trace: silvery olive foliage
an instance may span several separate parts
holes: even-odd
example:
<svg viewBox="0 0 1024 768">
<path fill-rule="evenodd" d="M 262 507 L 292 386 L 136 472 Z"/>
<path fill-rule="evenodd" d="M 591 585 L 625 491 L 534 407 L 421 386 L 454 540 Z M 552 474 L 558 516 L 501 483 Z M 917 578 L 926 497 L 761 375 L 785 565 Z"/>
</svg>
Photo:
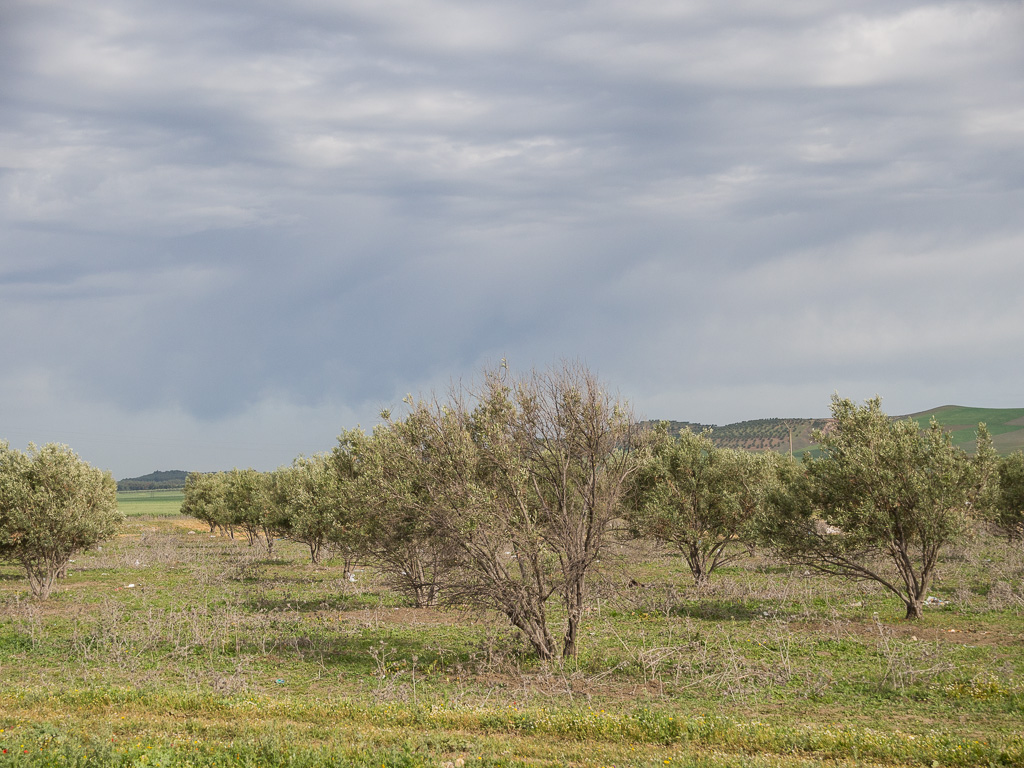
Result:
<svg viewBox="0 0 1024 768">
<path fill-rule="evenodd" d="M 706 585 L 713 571 L 734 561 L 746 552 L 754 537 L 753 521 L 761 509 L 766 494 L 777 477 L 779 465 L 788 460 L 775 453 L 755 453 L 716 447 L 709 430 L 699 433 L 684 429 L 675 437 L 667 433 L 666 424 L 661 424 L 652 435 L 651 455 L 631 480 L 627 519 L 633 535 L 653 537 L 677 549 L 687 564 L 697 585 Z"/>
<path fill-rule="evenodd" d="M 1024 452 L 1018 451 L 1000 460 L 998 471 L 998 488 L 995 505 L 995 524 L 1011 541 L 1024 541 Z"/>
<path fill-rule="evenodd" d="M 975 523 L 985 518 L 995 454 L 983 423 L 978 429 L 978 451 L 973 457 L 952 444 L 951 435 L 933 420 L 929 428 L 922 431 L 913 419 L 893 420 L 884 413 L 877 397 L 860 406 L 834 395 L 831 427 L 815 434 L 822 454 L 817 458 L 806 458 L 800 471 L 793 471 L 784 492 L 773 493 L 769 510 L 762 518 L 762 536 L 787 559 L 828 574 L 878 582 L 905 602 L 907 618 L 920 618 L 943 549 L 970 536 Z"/>
<path fill-rule="evenodd" d="M 0 558 L 20 564 L 25 570 L 33 596 L 43 600 L 49 597 L 59 576 L 65 574 L 69 560 L 76 553 L 112 536 L 124 519 L 117 507 L 116 483 L 110 473 L 90 466 L 65 445 L 49 444 L 40 447 L 30 444 L 26 452 L 17 451 L 3 441 L 0 445 Z"/>
</svg>

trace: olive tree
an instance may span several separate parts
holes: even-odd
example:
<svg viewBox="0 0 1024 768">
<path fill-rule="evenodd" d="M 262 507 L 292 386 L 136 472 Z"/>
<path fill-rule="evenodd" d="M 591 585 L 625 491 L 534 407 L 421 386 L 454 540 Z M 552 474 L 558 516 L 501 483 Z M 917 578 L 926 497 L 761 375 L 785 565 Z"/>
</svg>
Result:
<svg viewBox="0 0 1024 768">
<path fill-rule="evenodd" d="M 774 494 L 770 513 L 762 516 L 762 530 L 767 542 L 792 561 L 828 574 L 877 582 L 904 601 L 907 619 L 919 618 L 943 548 L 967 537 L 980 514 L 979 505 L 987 496 L 984 480 L 990 473 L 991 445 L 984 425 L 978 426 L 978 454 L 973 458 L 952 444 L 951 436 L 935 421 L 923 432 L 914 420 L 893 421 L 882 411 L 879 398 L 870 399 L 863 407 L 834 395 L 830 428 L 814 433 L 822 452 L 819 458 L 806 457 L 801 471 L 792 473 L 785 492 Z"/>
<path fill-rule="evenodd" d="M 1012 541 L 1024 539 L 1024 452 L 1018 451 L 1000 460 L 998 471 L 998 491 L 995 506 L 995 521 L 998 528 Z"/>
<path fill-rule="evenodd" d="M 274 535 L 277 531 L 282 510 L 275 502 L 272 473 L 264 473 L 251 468 L 241 469 L 236 468 L 224 473 L 224 502 L 228 521 L 230 525 L 239 527 L 245 532 L 248 544 L 254 547 L 260 540 L 260 533 L 263 534 L 268 554 L 272 555 Z"/>
<path fill-rule="evenodd" d="M 212 533 L 217 528 L 228 532 L 233 540 L 236 526 L 243 531 L 250 546 L 257 545 L 262 533 L 268 554 L 273 554 L 274 536 L 283 532 L 287 525 L 287 486 L 281 470 L 273 472 L 260 472 L 251 468 L 235 469 L 225 472 L 204 473 L 192 472 L 186 478 L 181 513 L 207 523 Z"/>
<path fill-rule="evenodd" d="M 454 389 L 447 401 L 408 401 L 411 411 L 405 420 L 391 420 L 375 432 L 394 464 L 378 495 L 399 501 L 412 525 L 447 558 L 440 587 L 445 601 L 484 606 L 501 612 L 523 633 L 540 658 L 575 655 L 586 598 L 586 578 L 605 547 L 613 521 L 618 518 L 627 481 L 639 465 L 641 434 L 627 407 L 607 391 L 592 373 L 579 366 L 569 366 L 512 380 L 505 368 L 486 372 L 479 387 Z M 564 623 L 560 644 L 551 629 L 547 602 L 555 595 L 562 600 Z"/>
<path fill-rule="evenodd" d="M 10 448 L 5 441 L 0 446 L 0 558 L 19 563 L 25 570 L 33 596 L 43 600 L 49 596 L 59 575 L 65 572 L 70 558 L 76 553 L 113 535 L 123 520 L 117 506 L 116 484 L 111 475 L 89 465 L 64 445 L 48 444 L 38 448 L 31 443 L 25 453 Z"/>
<path fill-rule="evenodd" d="M 343 518 L 347 518 L 350 541 L 357 541 L 360 550 L 375 561 L 391 587 L 411 598 L 418 609 L 438 604 L 443 585 L 447 583 L 454 564 L 451 542 L 438 534 L 434 526 L 436 509 L 431 495 L 428 447 L 421 437 L 422 412 L 413 411 L 406 420 L 393 420 L 387 412 L 383 414 L 386 420 L 369 435 L 357 430 L 343 433 L 335 452 L 339 472 L 352 471 L 355 475 L 352 490 L 352 505 L 336 511 Z"/>
<path fill-rule="evenodd" d="M 190 472 L 186 477 L 183 501 L 180 510 L 181 514 L 194 518 L 208 524 L 211 534 L 219 527 L 226 531 L 230 524 L 227 515 L 225 500 L 226 479 L 224 473 L 212 473 Z"/>
<path fill-rule="evenodd" d="M 345 559 L 345 576 L 348 576 L 354 559 L 358 553 L 356 530 L 358 502 L 351 484 L 354 480 L 353 465 L 342 451 L 329 454 L 316 454 L 310 457 L 299 457 L 288 467 L 277 470 L 274 474 L 275 496 L 284 512 L 278 528 L 289 539 L 306 544 L 309 548 L 312 564 L 320 564 L 328 548 L 333 545 L 341 552 Z"/>
<path fill-rule="evenodd" d="M 709 429 L 698 434 L 684 429 L 676 439 L 669 435 L 664 424 L 655 432 L 651 455 L 630 484 L 629 524 L 634 535 L 652 537 L 675 547 L 683 556 L 697 585 L 705 585 L 714 571 L 741 556 L 752 540 L 751 521 L 758 510 L 780 457 L 773 453 L 758 454 L 715 447 Z"/>
<path fill-rule="evenodd" d="M 568 365 L 537 373 L 508 387 L 496 376 L 489 377 L 488 397 L 512 395 L 514 406 L 508 422 L 512 430 L 504 430 L 500 418 L 494 426 L 508 435 L 508 447 L 520 454 L 515 460 L 506 462 L 508 451 L 487 439 L 481 441 L 502 482 L 497 488 L 521 486 L 522 501 L 535 504 L 545 549 L 559 561 L 556 583 L 566 614 L 561 644 L 563 657 L 576 655 L 579 631 L 585 607 L 587 576 L 604 551 L 613 525 L 620 519 L 628 482 L 645 458 L 645 437 L 628 406 L 591 372 L 581 365 Z M 524 484 L 520 466 L 528 470 Z M 485 399 L 482 410 L 486 417 L 489 410 Z"/>
</svg>

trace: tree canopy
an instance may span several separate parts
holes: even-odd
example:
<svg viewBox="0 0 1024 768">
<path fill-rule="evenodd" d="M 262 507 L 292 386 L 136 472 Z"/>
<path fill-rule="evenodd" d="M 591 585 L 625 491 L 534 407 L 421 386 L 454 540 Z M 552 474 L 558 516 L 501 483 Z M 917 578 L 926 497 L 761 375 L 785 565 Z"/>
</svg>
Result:
<svg viewBox="0 0 1024 768">
<path fill-rule="evenodd" d="M 1018 451 L 1001 460 L 998 470 L 998 485 L 997 500 L 995 504 L 995 520 L 997 525 L 1007 536 L 1010 540 L 1024 540 L 1024 452 Z"/>
<path fill-rule="evenodd" d="M 17 562 L 25 569 L 33 596 L 43 599 L 49 597 L 58 576 L 65 572 L 71 555 L 113 535 L 123 518 L 117 507 L 116 483 L 110 473 L 92 467 L 65 445 L 47 444 L 39 448 L 30 444 L 25 453 L 10 448 L 5 441 L 0 446 L 0 557 Z"/>
<path fill-rule="evenodd" d="M 675 547 L 681 553 L 698 585 L 704 585 L 714 571 L 739 557 L 744 551 L 740 545 L 750 542 L 753 532 L 750 524 L 775 473 L 775 467 L 782 459 L 774 453 L 758 454 L 716 447 L 708 429 L 698 434 L 684 429 L 674 439 L 662 427 L 656 431 L 650 460 L 644 463 L 630 484 L 629 524 L 634 535 L 651 536 Z"/>
<path fill-rule="evenodd" d="M 978 454 L 973 458 L 952 444 L 950 435 L 935 421 L 923 433 L 913 420 L 893 421 L 882 411 L 879 397 L 860 406 L 834 395 L 832 402 L 832 427 L 816 434 L 822 452 L 820 458 L 805 458 L 802 472 L 794 472 L 785 493 L 774 493 L 772 510 L 761 517 L 765 539 L 791 560 L 830 574 L 878 582 L 904 600 L 907 618 L 919 618 L 943 548 L 966 537 L 981 512 L 978 507 L 986 497 L 985 479 L 990 475 L 993 456 L 985 425 L 978 425 Z"/>
<path fill-rule="evenodd" d="M 628 409 L 583 367 L 568 365 L 516 379 L 504 367 L 486 372 L 477 388 L 457 388 L 446 401 L 406 401 L 411 409 L 405 419 L 390 419 L 369 438 L 357 442 L 371 518 L 376 516 L 381 535 L 369 537 L 390 552 L 406 578 L 452 602 L 485 606 L 504 613 L 543 658 L 575 655 L 586 596 L 586 576 L 604 548 L 611 523 L 619 514 L 626 481 L 640 463 L 640 432 Z M 565 620 L 560 650 L 550 627 L 547 601 L 556 594 L 563 602 Z"/>
</svg>

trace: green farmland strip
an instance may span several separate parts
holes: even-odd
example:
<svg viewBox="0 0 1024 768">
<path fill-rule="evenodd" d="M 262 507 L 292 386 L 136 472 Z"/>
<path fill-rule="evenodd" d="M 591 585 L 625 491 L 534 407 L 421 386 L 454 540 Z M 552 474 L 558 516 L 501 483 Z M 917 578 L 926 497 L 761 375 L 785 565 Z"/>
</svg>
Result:
<svg viewBox="0 0 1024 768">
<path fill-rule="evenodd" d="M 1014 423 L 1024 418 L 1024 408 L 1000 409 L 950 406 L 910 415 L 923 427 L 927 427 L 933 414 L 942 426 L 949 428 L 962 427 L 975 427 L 980 422 L 984 422 L 993 434 L 1021 429 L 1024 429 L 1024 424 Z"/>
<path fill-rule="evenodd" d="M 1009 408 L 1001 409 L 954 406 L 944 406 L 939 408 L 909 415 L 923 428 L 927 428 L 933 416 L 945 428 L 951 430 L 953 443 L 962 447 L 969 452 L 973 452 L 975 445 L 977 424 L 985 423 L 992 437 L 997 451 L 1004 456 L 1024 446 L 1024 408 Z"/>
<path fill-rule="evenodd" d="M 126 491 L 118 492 L 118 507 L 126 517 L 149 516 L 168 516 L 180 514 L 180 510 L 184 495 L 182 490 L 152 490 L 150 491 Z"/>
</svg>

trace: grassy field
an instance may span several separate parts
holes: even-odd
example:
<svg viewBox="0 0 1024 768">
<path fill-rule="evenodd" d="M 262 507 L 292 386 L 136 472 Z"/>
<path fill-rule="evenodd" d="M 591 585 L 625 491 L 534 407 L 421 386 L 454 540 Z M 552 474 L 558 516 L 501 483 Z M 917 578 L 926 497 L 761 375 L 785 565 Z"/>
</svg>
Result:
<svg viewBox="0 0 1024 768">
<path fill-rule="evenodd" d="M 150 490 L 146 491 L 118 491 L 118 506 L 121 512 L 127 517 L 150 516 L 168 516 L 175 517 L 179 515 L 184 495 L 183 490 Z"/>
<path fill-rule="evenodd" d="M 340 565 L 312 566 L 304 547 L 277 541 L 273 558 L 180 517 L 147 516 L 135 511 L 118 539 L 77 557 L 61 590 L 47 603 L 30 602 L 22 575 L 11 565 L 0 570 L 0 765 L 329 766 L 563 765 L 818 766 L 830 765 L 1024 766 L 1024 553 L 986 537 L 946 556 L 935 596 L 945 601 L 917 624 L 901 620 L 902 608 L 873 586 L 832 581 L 753 555 L 697 592 L 678 558 L 656 548 L 622 543 L 589 583 L 595 597 L 582 631 L 582 651 L 573 661 L 540 663 L 500 617 L 485 612 L 411 608 L 367 567 L 357 570 L 355 583 L 342 578 Z"/>
<path fill-rule="evenodd" d="M 975 446 L 975 434 L 979 422 L 984 422 L 992 436 L 995 447 L 1000 454 L 1005 455 L 1024 448 L 1024 408 L 1006 409 L 991 409 L 956 406 L 944 406 L 939 408 L 911 415 L 923 428 L 927 427 L 933 416 L 947 429 L 952 431 L 953 442 L 972 453 Z"/>
</svg>

